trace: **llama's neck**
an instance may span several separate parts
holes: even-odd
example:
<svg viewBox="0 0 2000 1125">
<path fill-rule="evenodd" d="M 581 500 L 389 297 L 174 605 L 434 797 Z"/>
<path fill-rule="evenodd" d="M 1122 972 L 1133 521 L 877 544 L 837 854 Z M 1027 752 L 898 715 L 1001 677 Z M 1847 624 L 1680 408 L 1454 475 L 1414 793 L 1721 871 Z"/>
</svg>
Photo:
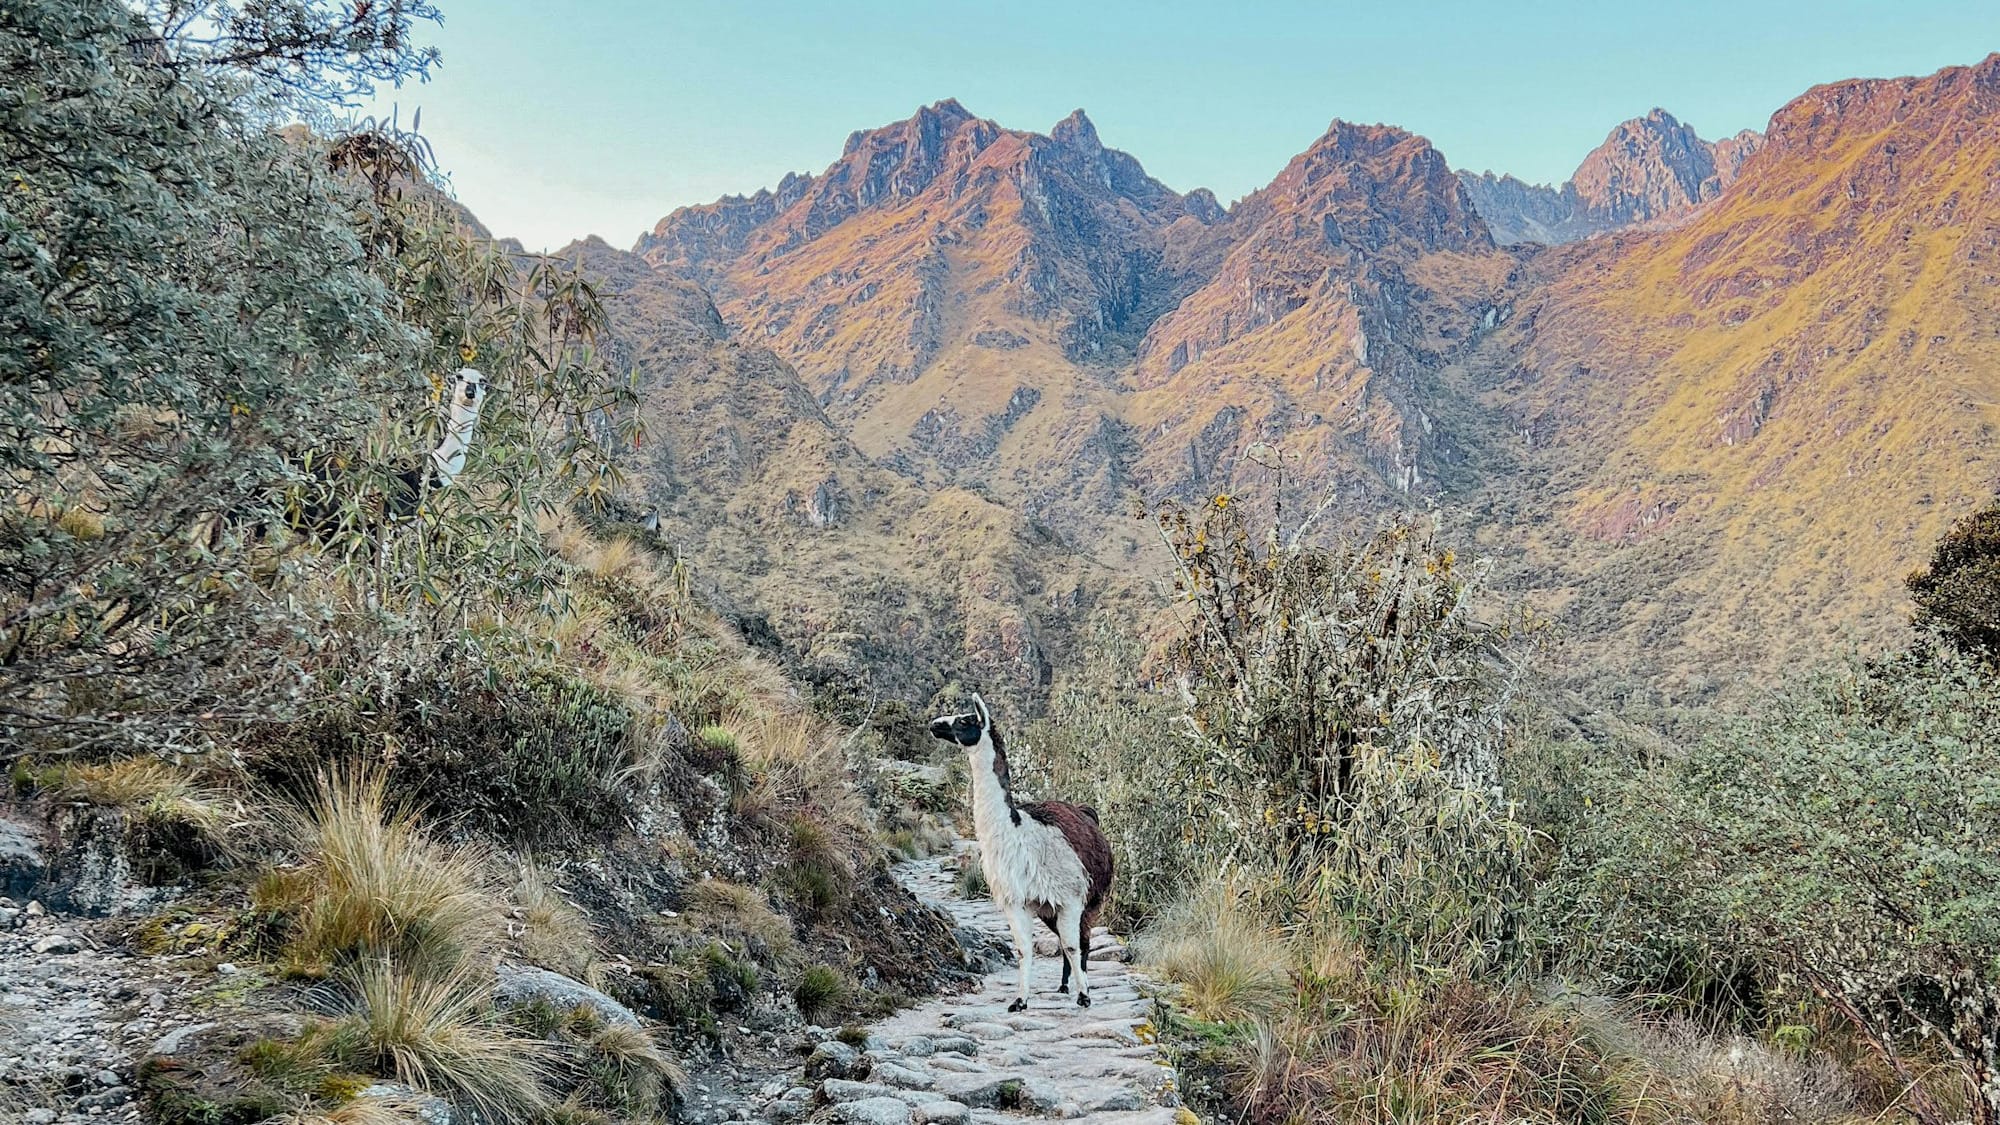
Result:
<svg viewBox="0 0 2000 1125">
<path fill-rule="evenodd" d="M 477 422 L 477 414 L 455 407 L 440 443 L 431 455 L 436 472 L 438 488 L 449 488 L 462 471 Z"/>
<path fill-rule="evenodd" d="M 988 734 L 968 750 L 969 771 L 972 781 L 972 801 L 976 836 L 982 841 L 988 841 L 1000 834 L 1013 831 L 1018 826 L 1018 814 L 1013 805 L 1009 786 L 1005 753 Z"/>
</svg>

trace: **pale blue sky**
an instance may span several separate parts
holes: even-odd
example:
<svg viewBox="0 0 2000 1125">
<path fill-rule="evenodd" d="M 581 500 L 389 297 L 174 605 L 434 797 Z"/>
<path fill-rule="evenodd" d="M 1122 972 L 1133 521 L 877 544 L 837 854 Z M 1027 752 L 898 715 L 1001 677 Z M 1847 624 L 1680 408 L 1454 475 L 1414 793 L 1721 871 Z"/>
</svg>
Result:
<svg viewBox="0 0 2000 1125">
<path fill-rule="evenodd" d="M 1774 110 L 1813 84 L 1848 77 L 1924 73 L 2000 50 L 2000 0 L 1677 0 L 1673 3 L 1402 0 L 1207 3 L 1022 0 L 1007 4 L 710 0 L 444 0 L 446 25 L 431 31 L 445 62 L 431 84 L 382 92 L 374 108 L 423 109 L 422 124 L 461 198 L 498 233 L 549 247 L 592 232 L 624 247 L 673 207 L 773 185 L 787 171 L 818 171 L 834 160 L 847 133 L 906 117 L 918 106 L 950 96 L 1006 126 L 1044 131 L 1075 107 L 1086 108 L 1106 143 L 1134 154 L 1151 173 L 1179 191 L 1205 185 L 1227 202 L 1263 185 L 1334 118 L 1396 124 L 1431 137 L 1455 167 L 1509 171 L 1531 180 L 1559 182 L 1616 122 L 1662 105 L 1709 138 L 1763 125 Z"/>
</svg>

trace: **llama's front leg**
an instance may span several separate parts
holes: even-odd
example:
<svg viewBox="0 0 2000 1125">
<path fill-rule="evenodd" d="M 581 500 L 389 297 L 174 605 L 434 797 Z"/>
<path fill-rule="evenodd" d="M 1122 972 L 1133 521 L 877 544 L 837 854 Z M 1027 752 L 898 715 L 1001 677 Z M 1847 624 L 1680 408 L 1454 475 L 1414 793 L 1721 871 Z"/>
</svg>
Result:
<svg viewBox="0 0 2000 1125">
<path fill-rule="evenodd" d="M 1076 1002 L 1078 1006 L 1087 1007 L 1091 1004 L 1088 981 L 1087 962 L 1083 959 L 1084 937 L 1082 930 L 1083 913 L 1080 904 L 1070 903 L 1059 908 L 1056 928 L 1058 937 L 1066 963 L 1066 971 L 1071 966 L 1075 966 Z"/>
<path fill-rule="evenodd" d="M 1028 1006 L 1033 954 L 1033 936 L 1030 926 L 1030 919 L 1025 909 L 1019 906 L 1010 905 L 1007 909 L 1007 918 L 1017 950 L 1019 969 L 1019 992 L 1016 1000 L 1009 1005 L 1009 1012 L 1024 1011 Z"/>
</svg>

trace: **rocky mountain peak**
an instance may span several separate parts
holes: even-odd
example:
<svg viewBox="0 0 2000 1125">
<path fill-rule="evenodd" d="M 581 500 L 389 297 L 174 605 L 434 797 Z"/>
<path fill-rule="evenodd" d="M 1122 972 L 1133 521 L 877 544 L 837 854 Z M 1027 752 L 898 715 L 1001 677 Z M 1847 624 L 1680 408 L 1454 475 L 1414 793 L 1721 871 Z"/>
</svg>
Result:
<svg viewBox="0 0 2000 1125">
<path fill-rule="evenodd" d="M 1183 203 L 1187 213 L 1205 225 L 1211 225 L 1223 221 L 1227 213 L 1211 190 L 1204 188 L 1197 188 L 1188 192 L 1183 198 Z"/>
<path fill-rule="evenodd" d="M 848 135 L 843 148 L 843 155 L 852 155 L 867 145 L 893 144 L 914 139 L 920 144 L 934 145 L 955 131 L 961 124 L 977 119 L 954 98 L 947 98 L 920 108 L 908 119 L 875 129 L 857 130 Z"/>
<path fill-rule="evenodd" d="M 1882 79 L 1856 79 L 1815 86 L 1773 114 L 1768 130 L 1766 146 L 1782 153 L 1808 157 L 1834 135 L 1888 129 L 1916 117 L 1949 115 L 1962 122 L 1991 119 L 2000 109 L 2000 51 L 1974 65 L 1945 68 L 1929 76 Z M 1959 142 L 1971 139 L 1961 133 L 1948 139 Z"/>
<path fill-rule="evenodd" d="M 1689 207 L 1717 193 L 1714 151 L 1694 130 L 1658 107 L 1645 116 L 1621 123 L 1583 160 L 1571 179 L 1582 207 L 1616 226 L 1647 220 Z"/>
<path fill-rule="evenodd" d="M 1445 159 L 1427 139 L 1394 126 L 1359 125 L 1335 119 L 1321 137 L 1292 161 L 1270 186 L 1250 198 L 1259 207 L 1330 217 L 1329 212 L 1345 212 L 1352 222 L 1343 230 L 1338 219 L 1325 231 L 1332 244 L 1353 241 L 1368 249 L 1379 249 L 1387 239 L 1411 238 L 1425 251 L 1444 249 L 1490 250 L 1493 241 Z"/>
<path fill-rule="evenodd" d="M 1095 127 L 1082 108 L 1078 108 L 1051 128 L 1050 138 L 1060 144 L 1087 150 L 1099 150 L 1103 148 Z"/>
<path fill-rule="evenodd" d="M 1710 143 L 1668 111 L 1657 106 L 1644 115 L 1620 123 L 1581 162 L 1570 179 L 1559 188 L 1526 183 L 1508 175 L 1458 173 L 1475 206 L 1502 244 L 1529 241 L 1559 243 L 1636 225 L 1676 219 L 1698 205 L 1716 197 L 1735 180 L 1746 160 L 1763 144 L 1763 135 L 1747 129 L 1722 141 Z"/>
</svg>

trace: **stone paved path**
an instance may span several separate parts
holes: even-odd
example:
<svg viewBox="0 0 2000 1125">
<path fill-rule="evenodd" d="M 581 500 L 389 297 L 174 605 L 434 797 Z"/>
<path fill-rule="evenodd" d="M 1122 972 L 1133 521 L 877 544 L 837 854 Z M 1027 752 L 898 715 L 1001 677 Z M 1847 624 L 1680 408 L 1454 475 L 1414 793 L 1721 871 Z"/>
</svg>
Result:
<svg viewBox="0 0 2000 1125">
<path fill-rule="evenodd" d="M 1144 978 L 1129 968 L 1122 943 L 1101 929 L 1092 935 L 1092 1007 L 1078 1008 L 1071 997 L 1055 992 L 1062 968 L 1050 934 L 1043 933 L 1034 969 L 1034 994 L 1025 1013 L 1006 1012 L 1015 992 L 1016 968 L 996 962 L 980 987 L 969 994 L 936 998 L 874 1024 L 860 1049 L 834 1040 L 820 1045 L 805 1065 L 806 1080 L 779 1094 L 761 1108 L 765 1121 L 786 1122 L 809 1116 L 854 1125 L 996 1125 L 1037 1117 L 1071 1119 L 1108 1125 L 1193 1125 L 1193 1116 L 1180 1107 L 1172 1070 L 1152 1041 L 1151 1002 L 1142 990 Z M 918 897 L 948 910 L 963 928 L 1004 939 L 1006 922 L 987 899 L 967 900 L 957 894 L 953 859 L 939 857 L 901 865 L 897 875 Z"/>
<path fill-rule="evenodd" d="M 133 1059 L 154 1038 L 189 1019 L 184 1010 L 195 979 L 214 976 L 165 958 L 136 958 L 102 948 L 92 934 L 102 925 L 48 915 L 38 906 L 0 898 L 0 1121 L 36 1125 L 139 1121 L 139 1108 L 132 1098 Z"/>
</svg>

